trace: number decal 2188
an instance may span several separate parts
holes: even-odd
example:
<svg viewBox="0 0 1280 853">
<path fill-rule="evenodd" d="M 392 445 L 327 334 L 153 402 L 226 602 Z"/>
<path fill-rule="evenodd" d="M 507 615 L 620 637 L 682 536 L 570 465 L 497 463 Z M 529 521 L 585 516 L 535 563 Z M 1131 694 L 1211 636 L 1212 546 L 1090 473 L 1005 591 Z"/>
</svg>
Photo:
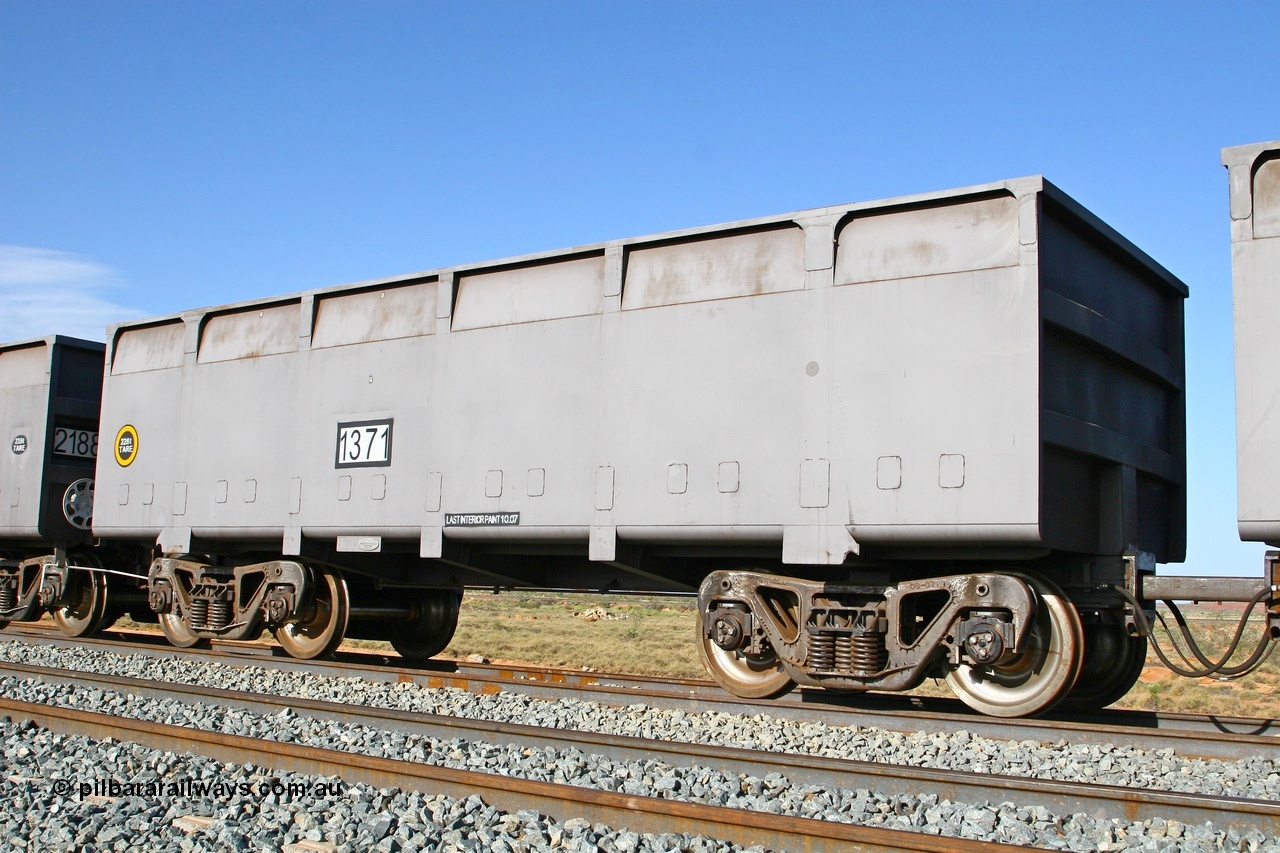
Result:
<svg viewBox="0 0 1280 853">
<path fill-rule="evenodd" d="M 88 459 L 97 459 L 98 432 L 94 431 L 56 426 L 54 432 L 54 441 L 52 451 L 55 455 L 67 456 Z"/>
<path fill-rule="evenodd" d="M 393 420 L 387 420 L 338 423 L 335 462 L 335 468 L 355 467 L 385 467 L 390 465 L 391 457 Z"/>
</svg>

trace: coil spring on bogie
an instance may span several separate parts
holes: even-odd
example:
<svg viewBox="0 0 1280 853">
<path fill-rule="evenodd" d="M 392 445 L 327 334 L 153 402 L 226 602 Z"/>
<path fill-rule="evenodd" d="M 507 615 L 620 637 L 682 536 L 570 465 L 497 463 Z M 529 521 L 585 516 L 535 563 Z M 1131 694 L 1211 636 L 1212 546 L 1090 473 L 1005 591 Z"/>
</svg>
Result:
<svg viewBox="0 0 1280 853">
<path fill-rule="evenodd" d="M 209 618 L 210 603 L 208 599 L 196 598 L 191 603 L 189 617 L 190 627 L 194 629 L 207 629 Z"/>
<path fill-rule="evenodd" d="M 848 672 L 852 670 L 853 655 L 852 650 L 852 637 L 848 635 L 842 635 L 835 638 L 834 648 L 835 662 L 835 668 L 839 671 L 844 672 Z"/>
<path fill-rule="evenodd" d="M 862 635 L 815 635 L 810 638 L 808 664 L 809 670 L 869 675 L 882 671 L 887 661 L 887 651 L 882 634 L 873 633 Z"/>
<path fill-rule="evenodd" d="M 809 650 L 808 665 L 811 670 L 830 671 L 834 669 L 835 661 L 834 652 L 836 638 L 830 635 L 811 635 L 809 641 Z"/>
<path fill-rule="evenodd" d="M 7 584 L 0 585 L 0 611 L 7 611 L 13 609 L 16 604 L 17 591 L 15 587 Z"/>
<path fill-rule="evenodd" d="M 881 671 L 887 661 L 887 651 L 884 641 L 883 635 L 876 633 L 838 638 L 836 646 L 836 666 L 843 671 L 866 673 L 875 673 Z"/>
<path fill-rule="evenodd" d="M 219 630 L 224 628 L 230 624 L 232 615 L 232 603 L 224 599 L 220 599 L 212 602 L 210 609 L 210 628 L 214 630 Z"/>
</svg>

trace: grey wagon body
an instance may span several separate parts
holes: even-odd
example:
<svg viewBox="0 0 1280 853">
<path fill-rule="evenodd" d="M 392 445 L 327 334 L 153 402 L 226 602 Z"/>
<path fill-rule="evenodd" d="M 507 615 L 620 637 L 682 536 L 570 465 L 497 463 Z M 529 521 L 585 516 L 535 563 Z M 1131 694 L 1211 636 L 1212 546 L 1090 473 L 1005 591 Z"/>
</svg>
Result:
<svg viewBox="0 0 1280 853">
<path fill-rule="evenodd" d="M 1276 329 L 1280 326 L 1280 141 L 1227 148 L 1222 151 L 1222 163 L 1228 167 L 1230 189 L 1235 348 L 1239 533 L 1242 539 L 1280 544 L 1280 413 L 1280 377 L 1274 343 Z"/>
<path fill-rule="evenodd" d="M 0 344 L 0 423 L 4 444 L 0 451 L 0 549 L 6 544 L 76 543 L 89 539 L 89 531 L 70 525 L 61 507 L 66 487 L 79 480 L 94 477 L 94 458 L 103 370 L 104 344 L 57 336 Z"/>
<path fill-rule="evenodd" d="M 1115 555 L 1134 548 L 1177 562 L 1185 547 L 1183 283 L 1043 178 L 1032 177 L 939 193 L 833 207 L 368 282 L 117 325 L 109 329 L 102 441 L 124 435 L 127 465 L 108 447 L 98 460 L 96 534 L 158 541 L 169 554 L 216 546 L 302 554 L 309 543 L 365 560 L 448 557 L 450 547 L 519 554 L 574 553 L 597 565 L 624 563 L 628 547 L 678 554 L 763 557 L 794 565 L 835 565 L 865 559 L 1037 558 L 1057 553 Z"/>
</svg>

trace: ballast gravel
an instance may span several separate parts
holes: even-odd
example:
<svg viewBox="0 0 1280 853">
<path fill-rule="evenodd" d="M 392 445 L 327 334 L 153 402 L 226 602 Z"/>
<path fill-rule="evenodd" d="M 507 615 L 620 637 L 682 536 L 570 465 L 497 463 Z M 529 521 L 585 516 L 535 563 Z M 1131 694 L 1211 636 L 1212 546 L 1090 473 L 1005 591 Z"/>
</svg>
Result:
<svg viewBox="0 0 1280 853">
<path fill-rule="evenodd" d="M 0 786 L 0 841 L 8 851 L 145 851 L 157 853 L 193 853 L 197 851 L 282 851 L 286 845 L 309 843 L 313 851 L 331 843 L 334 853 L 414 853 L 418 851 L 616 851 L 623 852 L 688 850 L 702 853 L 743 848 L 693 835 L 644 835 L 575 818 L 559 823 L 535 812 L 504 813 L 474 796 L 464 799 L 374 788 L 365 784 L 347 785 L 335 777 L 273 774 L 251 765 L 235 765 L 124 743 L 51 733 L 30 723 L 16 723 L 0 717 L 3 769 Z"/>
<path fill-rule="evenodd" d="M 914 766 L 1159 790 L 1273 800 L 1280 800 L 1280 767 L 1275 760 L 1259 757 L 1228 761 L 1182 757 L 1170 749 L 1147 751 L 1121 744 L 1090 745 L 997 740 L 965 732 L 906 734 L 879 728 L 795 721 L 763 714 L 698 713 L 652 708 L 639 703 L 621 708 L 572 698 L 548 701 L 510 692 L 482 696 L 454 688 L 432 688 L 410 683 L 387 683 L 185 659 L 178 661 L 137 654 L 126 655 L 89 649 L 69 649 L 12 642 L 0 643 L 0 659 L 26 664 L 396 710 L 635 737 Z"/>
<path fill-rule="evenodd" d="M 1013 804 L 961 803 L 941 800 L 935 795 L 886 795 L 864 789 L 824 789 L 818 786 L 792 784 L 784 775 L 773 773 L 762 778 L 698 768 L 674 767 L 658 760 L 622 762 L 580 751 L 512 744 L 498 745 L 455 738 L 435 738 L 300 716 L 288 710 L 267 716 L 224 706 L 150 698 L 5 676 L 0 682 L 4 694 L 21 701 L 75 708 L 238 735 L 519 778 L 590 787 L 633 795 L 682 800 L 785 815 L 1073 851 L 1150 850 L 1221 850 L 1280 851 L 1280 838 L 1216 831 L 1211 825 L 1187 826 L 1168 821 L 1133 822 L 1056 814 L 1042 807 L 1019 807 Z M 114 763 L 81 764 L 77 782 L 111 794 L 109 785 L 123 786 L 157 780 L 157 774 L 104 775 Z M 584 849 L 623 850 L 656 849 L 699 849 L 667 837 L 656 847 L 642 847 L 639 837 L 588 843 Z M 352 828 L 338 825 L 314 839 L 337 843 L 351 840 Z M 467 838 L 486 842 L 480 849 L 492 849 L 478 827 L 469 827 Z M 241 798 L 261 792 L 258 780 Z M 162 779 L 167 782 L 171 775 L 165 768 Z M 586 829 L 586 821 L 573 827 Z"/>
<path fill-rule="evenodd" d="M 1083 815 L 1057 815 L 1042 807 L 941 801 L 936 797 L 888 796 L 865 790 L 829 790 L 793 784 L 777 773 L 762 778 L 733 776 L 701 768 L 676 768 L 657 762 L 621 762 L 576 751 L 447 740 L 313 720 L 288 713 L 265 717 L 233 709 L 56 686 L 10 677 L 0 682 L 7 696 L 239 734 L 513 776 L 589 786 L 631 794 L 681 799 L 799 816 L 1069 850 L 1217 850 L 1280 851 L 1280 838 L 1155 820 L 1142 823 L 1099 820 Z M 541 701 L 513 694 L 479 696 L 454 689 L 430 689 L 414 684 L 387 684 L 185 660 L 180 665 L 153 657 L 0 643 L 0 657 L 25 663 L 456 716 L 789 752 L 1153 788 L 1275 799 L 1280 781 L 1274 762 L 1258 759 L 1236 762 L 1188 760 L 1165 749 L 1151 754 L 1125 747 L 1051 745 L 997 741 L 964 734 L 907 735 L 883 730 L 723 714 L 694 714 L 635 706 L 619 709 L 579 700 Z"/>
</svg>

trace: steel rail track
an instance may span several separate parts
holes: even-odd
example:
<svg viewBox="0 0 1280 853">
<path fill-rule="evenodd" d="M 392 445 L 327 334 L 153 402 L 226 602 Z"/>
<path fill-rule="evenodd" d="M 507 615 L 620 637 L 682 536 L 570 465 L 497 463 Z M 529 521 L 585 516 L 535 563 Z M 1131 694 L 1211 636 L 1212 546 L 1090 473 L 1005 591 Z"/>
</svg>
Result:
<svg viewBox="0 0 1280 853">
<path fill-rule="evenodd" d="M 998 719 L 975 714 L 952 700 L 869 695 L 851 696 L 820 691 L 798 691 L 780 700 L 748 700 L 730 696 L 709 681 L 632 676 L 541 667 L 434 661 L 408 666 L 393 655 L 342 651 L 335 660 L 307 661 L 290 658 L 273 645 L 262 643 L 215 643 L 212 649 L 177 649 L 156 634 L 111 632 L 95 638 L 71 639 L 49 626 L 11 625 L 0 636 L 69 648 L 86 647 L 166 658 L 195 658 L 234 665 L 256 664 L 282 670 L 387 682 L 414 682 L 431 688 L 450 687 L 481 694 L 515 691 L 541 699 L 583 698 L 614 706 L 642 703 L 656 708 L 751 715 L 766 714 L 795 721 L 815 721 L 835 725 L 871 726 L 901 732 L 965 731 L 997 740 L 1033 740 L 1043 743 L 1118 744 L 1146 750 L 1173 749 L 1182 756 L 1230 760 L 1254 756 L 1280 757 L 1280 720 L 1116 710 L 1033 719 Z"/>
<path fill-rule="evenodd" d="M 939 853 L 993 853 L 997 851 L 1028 851 L 1032 848 L 732 809 L 440 767 L 116 717 L 91 712 L 32 704 L 0 697 L 0 712 L 56 732 L 127 741 L 162 750 L 196 753 L 222 762 L 251 763 L 274 772 L 337 776 L 350 785 L 358 782 L 432 794 L 443 793 L 456 797 L 480 796 L 486 803 L 508 812 L 534 810 L 562 821 L 575 817 L 644 833 L 693 833 L 745 846 L 762 845 L 775 850 L 935 851 Z"/>
<path fill-rule="evenodd" d="M 1219 829 L 1235 828 L 1241 833 L 1256 829 L 1268 835 L 1280 835 L 1280 803 L 1203 794 L 1191 794 L 907 766 L 590 733 L 282 697 L 119 676 L 111 676 L 0 662 L 0 673 L 78 687 L 92 686 L 121 693 L 235 707 L 267 716 L 285 710 L 326 722 L 357 723 L 374 728 L 446 739 L 453 738 L 497 744 L 517 743 L 577 750 L 625 762 L 658 759 L 677 767 L 698 766 L 738 775 L 763 777 L 770 773 L 782 773 L 793 784 L 811 784 L 825 788 L 866 789 L 885 794 L 935 794 L 940 799 L 978 804 L 1011 801 L 1018 805 L 1041 805 L 1061 814 L 1083 813 L 1095 818 L 1135 821 L 1163 818 L 1193 825 L 1211 821 Z"/>
</svg>

